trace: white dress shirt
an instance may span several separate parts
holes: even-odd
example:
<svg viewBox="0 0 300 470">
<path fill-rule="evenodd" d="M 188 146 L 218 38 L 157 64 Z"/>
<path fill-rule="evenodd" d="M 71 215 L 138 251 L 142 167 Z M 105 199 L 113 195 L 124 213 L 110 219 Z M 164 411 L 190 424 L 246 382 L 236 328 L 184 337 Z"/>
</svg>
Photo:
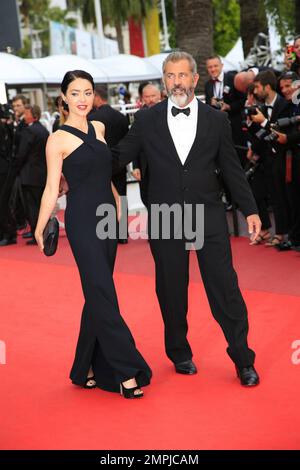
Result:
<svg viewBox="0 0 300 470">
<path fill-rule="evenodd" d="M 214 82 L 214 97 L 220 99 L 224 98 L 223 97 L 224 83 L 224 72 L 222 71 L 220 75 L 216 78 L 218 79 Z"/>
<path fill-rule="evenodd" d="M 270 120 L 272 115 L 273 109 L 274 106 L 277 98 L 277 94 L 276 92 L 274 99 L 269 103 L 265 102 L 266 107 L 267 106 L 271 106 L 268 108 L 267 107 L 268 119 L 266 119 L 262 122 L 261 126 L 264 127 L 267 125 L 268 121 L 269 120 Z"/>
<path fill-rule="evenodd" d="M 184 164 L 187 157 L 190 151 L 195 139 L 197 130 L 198 112 L 198 102 L 195 96 L 192 101 L 188 105 L 180 109 L 190 108 L 190 113 L 188 117 L 184 113 L 180 113 L 175 116 L 172 115 L 171 110 L 173 106 L 178 107 L 168 98 L 168 104 L 167 119 L 169 130 L 171 134 L 175 147 L 182 164 Z"/>
</svg>

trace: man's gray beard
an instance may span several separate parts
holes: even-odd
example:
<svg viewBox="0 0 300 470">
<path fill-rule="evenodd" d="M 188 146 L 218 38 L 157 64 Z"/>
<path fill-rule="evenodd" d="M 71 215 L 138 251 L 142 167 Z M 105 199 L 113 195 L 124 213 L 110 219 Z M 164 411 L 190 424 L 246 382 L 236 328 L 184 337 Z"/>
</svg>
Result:
<svg viewBox="0 0 300 470">
<path fill-rule="evenodd" d="M 170 92 L 169 96 L 171 100 L 175 105 L 179 107 L 183 107 L 187 105 L 189 98 L 190 97 L 186 94 L 182 95 L 175 95 L 175 96 L 171 93 Z"/>
<path fill-rule="evenodd" d="M 176 106 L 180 107 L 184 107 L 187 105 L 190 98 L 191 97 L 194 90 L 193 89 L 189 89 L 187 93 L 185 93 L 182 95 L 173 95 L 171 91 L 168 94 L 168 95 L 170 99 Z"/>
</svg>

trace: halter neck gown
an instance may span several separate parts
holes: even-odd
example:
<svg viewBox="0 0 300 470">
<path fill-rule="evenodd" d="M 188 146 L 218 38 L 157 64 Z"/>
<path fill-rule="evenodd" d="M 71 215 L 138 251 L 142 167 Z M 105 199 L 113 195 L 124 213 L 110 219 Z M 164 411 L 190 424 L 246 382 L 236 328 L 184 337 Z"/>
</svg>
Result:
<svg viewBox="0 0 300 470">
<path fill-rule="evenodd" d="M 119 391 L 121 382 L 135 377 L 139 386 L 144 386 L 150 383 L 151 375 L 151 370 L 137 349 L 130 331 L 120 313 L 113 278 L 113 273 L 117 244 L 117 240 L 108 238 L 103 240 L 98 238 L 96 234 L 96 226 L 100 219 L 96 214 L 97 207 L 102 204 L 110 204 L 116 206 L 111 187 L 112 163 L 112 156 L 106 144 L 96 138 L 95 130 L 93 124 L 88 123 L 88 130 L 87 134 L 72 126 L 64 125 L 59 129 L 72 134 L 80 139 L 78 147 L 68 156 L 63 161 L 63 173 L 68 183 L 67 204 L 65 215 L 65 229 L 76 262 L 79 270 L 85 302 L 83 309 L 80 330 L 74 362 L 69 376 L 74 384 L 85 385 L 90 365 L 92 365 L 98 387 L 108 391 Z"/>
</svg>

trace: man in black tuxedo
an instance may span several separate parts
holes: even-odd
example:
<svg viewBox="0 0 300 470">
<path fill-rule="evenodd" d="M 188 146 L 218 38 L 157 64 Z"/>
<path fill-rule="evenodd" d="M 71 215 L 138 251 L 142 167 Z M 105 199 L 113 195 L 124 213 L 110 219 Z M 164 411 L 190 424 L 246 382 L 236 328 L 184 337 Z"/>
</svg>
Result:
<svg viewBox="0 0 300 470">
<path fill-rule="evenodd" d="M 35 105 L 25 105 L 24 117 L 27 127 L 22 130 L 19 146 L 15 159 L 16 172 L 19 176 L 21 181 L 26 207 L 26 217 L 29 223 L 31 230 L 31 234 L 34 234 L 39 213 L 40 203 L 46 182 L 46 177 L 47 173 L 45 152 L 46 144 L 49 134 L 45 127 L 39 121 L 41 115 L 41 111 L 39 107 Z M 26 242 L 29 245 L 35 245 L 37 241 L 33 238 Z"/>
<path fill-rule="evenodd" d="M 206 61 L 206 66 L 210 79 L 205 84 L 205 97 L 206 103 L 224 112 L 228 113 L 228 117 L 231 123 L 233 140 L 237 148 L 242 163 L 245 156 L 242 152 L 240 147 L 244 147 L 246 144 L 245 136 L 242 130 L 242 117 L 241 113 L 243 108 L 246 97 L 245 94 L 237 91 L 234 85 L 234 79 L 236 72 L 232 71 L 227 73 L 223 71 L 223 64 L 219 56 L 211 56 Z"/>
<path fill-rule="evenodd" d="M 274 214 L 275 224 L 275 234 L 271 241 L 266 242 L 266 246 L 275 246 L 280 244 L 289 231 L 291 224 L 291 217 L 286 182 L 286 156 L 287 146 L 280 143 L 280 141 L 265 141 L 261 139 L 262 146 L 266 147 L 260 153 L 263 159 L 264 170 L 267 178 L 268 188 L 271 198 L 271 202 Z M 257 110 L 257 114 L 251 116 L 251 120 L 257 125 L 259 125 L 261 131 L 270 132 L 270 128 L 271 124 L 275 123 L 278 119 L 292 116 L 292 111 L 291 104 L 276 92 L 277 86 L 277 79 L 274 73 L 270 69 L 259 73 L 254 80 L 254 94 L 264 104 L 261 110 Z"/>
<path fill-rule="evenodd" d="M 161 93 L 160 89 L 158 85 L 149 83 L 143 87 L 142 94 L 141 93 L 142 105 L 143 105 L 141 109 L 135 113 L 135 117 L 138 116 L 138 113 L 143 112 L 156 104 L 161 101 Z M 141 174 L 141 159 L 139 158 L 133 162 L 133 169 L 132 174 L 140 183 L 140 190 L 141 198 L 143 203 L 147 208 L 147 174 Z"/>
<path fill-rule="evenodd" d="M 112 148 L 117 145 L 120 140 L 128 133 L 128 120 L 122 113 L 112 108 L 108 103 L 108 97 L 107 88 L 100 86 L 95 89 L 94 107 L 95 109 L 89 114 L 88 119 L 91 121 L 101 121 L 105 126 L 105 137 L 108 147 Z M 127 190 L 126 173 L 126 168 L 122 168 L 118 173 L 113 176 L 113 183 L 121 196 L 126 196 Z M 122 244 L 126 244 L 128 239 L 119 237 L 118 242 Z M 127 217 L 127 211 L 123 211 L 123 217 Z"/>
<path fill-rule="evenodd" d="M 213 315 L 220 325 L 228 343 L 227 352 L 235 364 L 242 385 L 253 386 L 259 384 L 259 378 L 254 368 L 255 353 L 248 347 L 247 340 L 248 326 L 247 309 L 238 286 L 237 277 L 232 265 L 231 250 L 225 213 L 220 196 L 220 189 L 216 169 L 220 169 L 227 184 L 247 219 L 249 230 L 254 240 L 260 231 L 260 223 L 255 202 L 232 143 L 230 126 L 227 116 L 202 103 L 196 99 L 194 91 L 199 78 L 193 56 L 184 52 L 172 52 L 166 59 L 163 66 L 164 81 L 169 98 L 139 114 L 126 137 L 121 141 L 114 153 L 120 165 L 125 165 L 142 153 L 142 167 L 148 169 L 148 200 L 150 245 L 156 268 L 156 290 L 165 326 L 165 345 L 167 355 L 174 364 L 177 373 L 194 374 L 198 371 L 192 360 L 192 352 L 187 339 L 187 325 L 189 266 L 189 253 L 186 243 L 187 236 L 178 237 L 181 228 L 175 225 L 166 237 L 160 227 L 159 236 L 151 231 L 157 222 L 155 215 L 158 206 L 182 208 L 181 221 L 197 225 L 196 211 L 204 206 L 204 225 L 200 226 L 204 233 L 204 246 L 196 250 L 203 281 Z"/>
<path fill-rule="evenodd" d="M 0 105 L 0 246 L 5 246 L 16 243 L 16 230 L 14 222 L 12 219 L 9 208 L 9 199 L 11 191 L 11 177 L 10 179 L 12 157 L 13 139 L 13 127 L 9 108 L 5 105 Z"/>
</svg>

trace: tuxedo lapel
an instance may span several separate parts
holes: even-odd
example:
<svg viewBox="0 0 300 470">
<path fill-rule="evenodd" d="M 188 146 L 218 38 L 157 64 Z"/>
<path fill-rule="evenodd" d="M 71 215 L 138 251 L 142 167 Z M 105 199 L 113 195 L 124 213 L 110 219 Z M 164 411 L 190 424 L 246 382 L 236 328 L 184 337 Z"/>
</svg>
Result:
<svg viewBox="0 0 300 470">
<path fill-rule="evenodd" d="M 283 104 L 284 102 L 279 95 L 277 95 L 273 108 L 271 118 L 271 122 L 275 122 L 277 119 L 277 118 L 281 111 L 282 107 L 284 107 Z"/>
<path fill-rule="evenodd" d="M 208 104 L 210 104 L 212 98 L 214 95 L 214 83 L 211 79 L 208 83 L 209 100 L 210 100 Z"/>
<path fill-rule="evenodd" d="M 207 109 L 207 105 L 198 100 L 198 110 L 197 129 L 196 136 L 187 158 L 184 164 L 185 167 L 192 160 L 194 156 L 199 155 L 199 149 L 201 149 L 201 142 L 206 138 L 208 131 L 208 121 L 206 117 Z"/>
</svg>

